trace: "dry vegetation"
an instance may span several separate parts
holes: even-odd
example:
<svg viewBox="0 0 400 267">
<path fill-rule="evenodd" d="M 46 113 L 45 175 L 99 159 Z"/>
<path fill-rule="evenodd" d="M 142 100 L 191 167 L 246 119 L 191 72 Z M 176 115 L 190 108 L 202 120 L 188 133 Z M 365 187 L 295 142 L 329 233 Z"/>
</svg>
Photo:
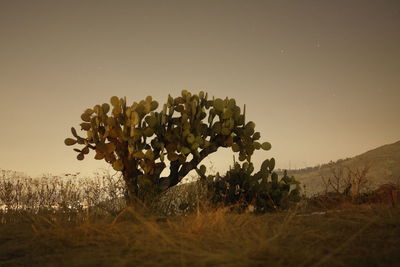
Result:
<svg viewBox="0 0 400 267">
<path fill-rule="evenodd" d="M 316 193 L 322 192 L 326 189 L 326 185 L 321 177 L 327 178 L 332 175 L 332 168 L 337 169 L 343 169 L 345 178 L 346 178 L 348 170 L 356 171 L 357 169 L 362 171 L 366 168 L 369 170 L 365 177 L 366 177 L 369 183 L 364 186 L 368 186 L 371 189 L 375 189 L 384 184 L 400 184 L 400 141 L 391 144 L 385 145 L 374 149 L 352 158 L 343 159 L 314 167 L 296 170 L 289 170 L 289 175 L 294 175 L 302 184 L 306 186 L 307 194 L 310 196 Z"/>
<path fill-rule="evenodd" d="M 140 265 L 157 266 L 186 265 L 203 266 L 322 266 L 397 266 L 400 262 L 400 210 L 398 202 L 398 188 L 384 188 L 369 195 L 362 204 L 357 204 L 346 198 L 335 199 L 328 196 L 316 198 L 312 201 L 305 199 L 290 210 L 259 215 L 230 212 L 227 207 L 215 208 L 197 201 L 191 212 L 173 216 L 167 216 L 143 206 L 124 208 L 121 199 L 123 188 L 118 178 L 103 172 L 97 179 L 80 181 L 73 177 L 46 177 L 44 181 L 4 174 L 0 182 L 0 205 L 4 206 L 0 214 L 0 266 L 28 266 L 135 266 Z M 191 198 L 197 189 L 189 187 Z"/>
</svg>

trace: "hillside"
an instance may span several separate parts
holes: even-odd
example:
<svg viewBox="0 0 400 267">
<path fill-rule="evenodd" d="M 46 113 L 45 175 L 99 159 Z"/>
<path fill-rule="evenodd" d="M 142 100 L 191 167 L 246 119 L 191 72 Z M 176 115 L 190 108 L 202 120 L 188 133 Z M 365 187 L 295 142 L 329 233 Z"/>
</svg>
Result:
<svg viewBox="0 0 400 267">
<path fill-rule="evenodd" d="M 366 176 L 371 189 L 375 188 L 382 184 L 389 183 L 400 183 L 400 141 L 392 144 L 388 144 L 374 149 L 357 156 L 343 160 L 322 165 L 320 168 L 312 168 L 288 171 L 289 175 L 294 175 L 302 184 L 306 186 L 306 191 L 307 195 L 311 195 L 322 192 L 326 189 L 322 177 L 328 178 L 332 176 L 332 169 L 337 170 L 341 169 L 345 170 L 349 169 L 354 171 L 358 169 L 360 170 L 366 167 L 370 167 Z M 346 175 L 344 171 L 344 176 Z"/>
</svg>

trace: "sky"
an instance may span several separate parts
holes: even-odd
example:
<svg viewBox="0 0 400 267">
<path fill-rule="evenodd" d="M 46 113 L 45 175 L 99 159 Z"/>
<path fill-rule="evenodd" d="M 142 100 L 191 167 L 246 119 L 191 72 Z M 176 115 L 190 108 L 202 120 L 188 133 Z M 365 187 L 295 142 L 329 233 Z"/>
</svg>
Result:
<svg viewBox="0 0 400 267">
<path fill-rule="evenodd" d="M 211 96 L 236 98 L 238 105 L 246 104 L 246 119 L 254 121 L 262 139 L 273 144 L 270 151 L 256 151 L 253 159 L 257 168 L 263 159 L 274 157 L 278 168 L 302 168 L 357 155 L 379 146 L 400 140 L 400 1 L 322 1 L 237 1 L 233 0 L 193 1 L 44 1 L 0 0 L 0 150 L 0 169 L 21 171 L 29 175 L 55 174 L 80 172 L 90 174 L 101 168 L 107 168 L 107 164 L 89 157 L 82 161 L 76 160 L 76 152 L 63 144 L 64 139 L 71 136 L 70 126 L 79 127 L 81 113 L 87 108 L 106 102 L 114 95 L 127 98 L 129 104 L 151 95 L 162 104 L 169 94 L 177 97 L 183 89 L 196 93 L 203 90 Z M 233 151 L 221 149 L 203 162 L 223 173 L 231 166 Z"/>
</svg>

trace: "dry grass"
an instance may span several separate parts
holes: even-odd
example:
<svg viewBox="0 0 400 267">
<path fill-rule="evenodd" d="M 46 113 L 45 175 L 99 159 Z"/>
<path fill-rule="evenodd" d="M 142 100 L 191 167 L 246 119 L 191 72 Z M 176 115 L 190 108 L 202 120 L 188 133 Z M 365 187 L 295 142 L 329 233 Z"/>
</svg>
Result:
<svg viewBox="0 0 400 267">
<path fill-rule="evenodd" d="M 339 211 L 334 210 L 317 213 L 307 213 L 295 211 L 267 214 L 260 216 L 249 214 L 237 214 L 229 212 L 225 209 L 207 210 L 186 216 L 172 217 L 157 217 L 143 210 L 128 208 L 122 211 L 118 216 L 93 219 L 77 224 L 69 224 L 54 216 L 41 216 L 37 215 L 15 225 L 6 224 L 0 226 L 0 265 L 4 266 L 23 265 L 27 264 L 38 266 L 48 265 L 77 266 L 95 265 L 108 266 L 169 266 L 173 265 L 182 266 L 262 266 L 266 265 L 279 266 L 319 266 L 327 264 L 331 266 L 394 266 L 400 263 L 400 209 L 387 206 L 353 206 L 349 206 Z"/>
<path fill-rule="evenodd" d="M 46 175 L 36 178 L 27 177 L 14 172 L 1 170 L 0 175 L 0 223 L 8 223 L 15 222 L 29 214 L 46 214 L 53 213 L 64 214 L 64 217 L 77 218 L 91 210 L 95 209 L 98 213 L 115 215 L 122 209 L 124 204 L 121 200 L 124 192 L 124 185 L 120 177 L 111 174 L 105 171 L 99 173 L 93 178 L 89 178 L 81 177 L 76 174 L 67 174 L 63 176 L 56 176 Z"/>
<path fill-rule="evenodd" d="M 67 188 L 65 180 L 47 179 L 47 187 L 35 181 L 19 179 L 0 179 L 0 193 L 7 209 L 0 212 L 0 266 L 201 266 L 398 266 L 400 262 L 400 208 L 397 202 L 384 201 L 385 197 L 361 205 L 342 200 L 319 198 L 317 202 L 304 201 L 292 210 L 258 215 L 247 213 L 241 214 L 230 212 L 228 208 L 213 208 L 197 203 L 193 206 L 194 212 L 176 216 L 167 216 L 157 215 L 143 206 L 125 208 L 118 214 L 116 202 L 120 197 L 118 183 L 111 182 L 107 175 L 96 182 L 86 183 L 79 185 L 72 183 Z M 91 205 L 77 209 L 85 200 Z M 167 202 L 168 209 L 179 204 Z M 51 209 L 52 204 L 62 208 Z M 57 190 L 45 191 L 54 186 Z"/>
</svg>

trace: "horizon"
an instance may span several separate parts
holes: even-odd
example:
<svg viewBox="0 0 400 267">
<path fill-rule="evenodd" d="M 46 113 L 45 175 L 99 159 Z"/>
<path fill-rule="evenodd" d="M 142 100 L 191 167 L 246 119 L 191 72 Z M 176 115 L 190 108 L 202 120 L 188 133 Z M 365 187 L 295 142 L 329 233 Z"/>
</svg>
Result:
<svg viewBox="0 0 400 267">
<path fill-rule="evenodd" d="M 84 178 L 93 178 L 97 177 L 97 173 L 106 172 L 113 172 L 117 173 L 117 171 L 113 170 L 111 166 L 106 166 L 107 168 L 101 167 L 95 170 L 93 170 L 92 174 L 84 173 L 77 172 L 77 173 L 70 172 L 58 173 L 40 173 L 34 176 L 32 176 L 27 173 L 17 170 L 6 169 L 0 168 L 0 171 L 5 172 L 11 172 L 20 175 L 34 178 L 38 178 L 50 175 L 51 176 L 70 176 L 79 177 L 80 175 L 84 175 Z M 285 170 L 290 171 L 298 171 L 305 170 L 309 168 L 313 168 L 322 167 L 331 163 L 336 163 L 339 161 L 345 161 L 359 156 L 379 148 L 390 145 L 393 145 L 400 142 L 399 140 L 392 143 L 384 144 L 380 146 L 369 149 L 362 153 L 356 155 L 352 157 L 346 157 L 340 158 L 326 162 L 320 163 L 312 166 L 308 166 L 297 168 L 275 168 L 274 170 L 278 172 L 285 171 Z M 183 182 L 187 182 L 187 181 L 191 180 L 193 174 L 188 176 L 190 177 L 184 179 Z M 214 169 L 213 171 L 218 172 L 220 171 Z M 213 163 L 209 164 L 213 167 Z M 230 165 L 231 166 L 234 164 Z"/>
<path fill-rule="evenodd" d="M 294 1 L 170 1 L 166 2 L 126 1 L 72 1 L 57 3 L 48 0 L 26 1 L 4 1 L 0 3 L 0 33 L 3 38 L 0 44 L 0 117 L 2 123 L 0 169 L 17 171 L 32 176 L 78 172 L 90 175 L 101 168 L 107 168 L 107 163 L 93 159 L 93 152 L 82 162 L 78 161 L 71 147 L 66 147 L 63 142 L 70 134 L 70 127 L 79 129 L 80 115 L 86 108 L 109 101 L 111 96 L 127 97 L 128 103 L 142 100 L 149 94 L 162 106 L 168 95 L 177 96 L 184 88 L 195 94 L 201 90 L 217 98 L 235 98 L 239 106 L 246 104 L 246 119 L 254 121 L 262 139 L 272 144 L 271 151 L 256 151 L 252 159 L 256 168 L 264 159 L 274 157 L 276 161 L 276 169 L 300 169 L 358 155 L 383 145 L 400 141 L 400 126 L 398 122 L 400 91 L 400 36 L 398 32 L 400 24 L 400 1 L 365 2 L 352 0 L 344 2 Z M 201 163 L 208 167 L 212 161 L 216 172 L 224 173 L 232 163 L 234 153 L 229 149 L 220 149 Z"/>
</svg>

